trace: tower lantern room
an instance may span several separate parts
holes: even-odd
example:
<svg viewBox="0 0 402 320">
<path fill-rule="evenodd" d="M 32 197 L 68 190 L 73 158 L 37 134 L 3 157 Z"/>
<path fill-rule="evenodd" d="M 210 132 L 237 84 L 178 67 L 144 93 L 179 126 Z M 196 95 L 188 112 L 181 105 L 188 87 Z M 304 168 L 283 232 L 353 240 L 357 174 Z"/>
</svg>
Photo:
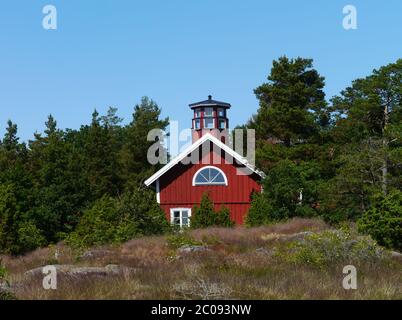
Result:
<svg viewBox="0 0 402 320">
<path fill-rule="evenodd" d="M 214 135 L 221 134 L 223 130 L 229 129 L 229 121 L 227 117 L 227 110 L 232 106 L 228 103 L 213 100 L 211 95 L 209 95 L 207 100 L 195 103 L 189 105 L 193 112 L 192 127 L 192 141 L 194 142 L 208 132 Z"/>
</svg>

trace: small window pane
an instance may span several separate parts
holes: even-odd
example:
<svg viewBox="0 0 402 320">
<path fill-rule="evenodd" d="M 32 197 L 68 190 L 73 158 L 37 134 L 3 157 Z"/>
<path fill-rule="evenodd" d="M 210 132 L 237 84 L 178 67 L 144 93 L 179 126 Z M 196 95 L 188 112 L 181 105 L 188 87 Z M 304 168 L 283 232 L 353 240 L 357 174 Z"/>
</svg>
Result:
<svg viewBox="0 0 402 320">
<path fill-rule="evenodd" d="M 223 108 L 219 108 L 218 110 L 218 114 L 220 117 L 224 117 L 225 116 L 224 111 L 224 109 Z"/>
<path fill-rule="evenodd" d="M 204 120 L 204 127 L 206 128 L 210 128 L 210 129 L 214 128 L 214 119 L 212 118 L 207 118 L 205 119 Z"/>
<path fill-rule="evenodd" d="M 214 179 L 216 176 L 220 174 L 220 173 L 217 169 L 211 168 L 209 170 L 210 175 L 209 177 L 210 181 Z"/>
<path fill-rule="evenodd" d="M 182 215 L 183 219 L 188 217 L 188 211 L 187 210 L 183 210 L 182 213 Z"/>
<path fill-rule="evenodd" d="M 208 178 L 204 176 L 203 172 L 200 172 L 196 177 L 195 182 L 198 183 L 204 183 L 208 182 Z"/>
<path fill-rule="evenodd" d="M 205 108 L 204 111 L 204 116 L 212 116 L 213 114 L 213 108 Z"/>
<path fill-rule="evenodd" d="M 222 174 L 220 173 L 214 178 L 213 182 L 216 183 L 225 183 L 225 180 Z"/>
<path fill-rule="evenodd" d="M 174 211 L 174 218 L 180 218 L 180 211 Z"/>
<path fill-rule="evenodd" d="M 195 113 L 195 115 L 197 118 L 201 117 L 201 110 L 199 109 L 197 109 Z"/>
<path fill-rule="evenodd" d="M 219 120 L 219 128 L 221 129 L 225 129 L 226 127 L 226 121 L 224 120 Z"/>
<path fill-rule="evenodd" d="M 189 220 L 186 216 L 186 218 L 183 217 L 182 221 L 182 225 L 184 226 L 188 226 L 189 222 Z"/>
<path fill-rule="evenodd" d="M 197 119 L 195 121 L 195 127 L 196 129 L 200 129 L 200 121 L 201 120 Z"/>
</svg>

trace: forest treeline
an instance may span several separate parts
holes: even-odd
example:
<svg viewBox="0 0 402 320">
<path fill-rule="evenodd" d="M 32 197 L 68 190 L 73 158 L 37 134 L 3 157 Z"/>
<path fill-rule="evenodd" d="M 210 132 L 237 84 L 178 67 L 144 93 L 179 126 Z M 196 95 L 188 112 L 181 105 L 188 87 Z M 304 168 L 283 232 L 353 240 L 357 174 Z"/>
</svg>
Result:
<svg viewBox="0 0 402 320">
<path fill-rule="evenodd" d="M 256 129 L 256 165 L 267 174 L 263 182 L 264 192 L 253 196 L 252 205 L 246 223 L 252 226 L 299 216 L 321 216 L 332 224 L 355 219 L 364 232 L 370 233 L 381 243 L 390 247 L 400 247 L 402 236 L 402 189 L 402 59 L 379 68 L 366 77 L 355 81 L 337 96 L 327 101 L 324 93 L 325 79 L 314 67 L 311 59 L 281 57 L 273 63 L 267 82 L 254 89 L 259 105 L 257 112 L 242 128 Z M 144 188 L 143 181 L 159 168 L 147 162 L 147 151 L 152 142 L 147 141 L 147 133 L 154 128 L 166 129 L 169 121 L 160 117 L 161 110 L 155 102 L 145 97 L 135 106 L 131 122 L 124 126 L 115 109 L 110 107 L 106 115 L 100 115 L 95 111 L 89 124 L 83 125 L 78 129 L 60 129 L 52 116 L 48 116 L 43 134 L 35 133 L 32 140 L 24 142 L 19 141 L 16 123 L 8 122 L 6 132 L 0 143 L 0 253 L 17 254 L 63 240 L 78 246 L 84 246 L 125 241 L 136 236 L 162 233 L 170 229 L 152 190 Z M 197 212 L 202 213 L 202 206 Z"/>
</svg>

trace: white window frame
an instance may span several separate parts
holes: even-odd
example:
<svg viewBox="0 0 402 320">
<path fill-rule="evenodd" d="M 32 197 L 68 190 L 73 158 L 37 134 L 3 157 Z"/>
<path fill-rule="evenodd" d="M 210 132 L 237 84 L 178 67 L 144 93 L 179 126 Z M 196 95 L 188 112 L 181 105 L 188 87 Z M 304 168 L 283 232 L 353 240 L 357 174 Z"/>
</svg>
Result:
<svg viewBox="0 0 402 320">
<path fill-rule="evenodd" d="M 175 224 L 174 223 L 174 213 L 175 211 L 179 211 L 180 213 L 180 228 L 183 228 L 182 213 L 184 211 L 188 211 L 188 224 L 183 227 L 188 227 L 190 226 L 191 208 L 186 208 L 180 207 L 182 208 L 171 208 L 170 211 L 170 221 L 171 225 L 177 225 Z"/>
<path fill-rule="evenodd" d="M 223 108 L 218 108 L 217 111 L 217 116 L 220 117 L 225 117 L 225 109 Z M 221 113 L 222 111 L 222 115 Z"/>
<path fill-rule="evenodd" d="M 218 122 L 218 128 L 221 129 L 226 129 L 226 120 L 224 119 L 219 119 Z M 222 121 L 224 125 L 223 126 L 222 128 L 220 125 L 220 124 Z"/>
<path fill-rule="evenodd" d="M 215 127 L 215 118 L 207 117 L 209 118 L 205 118 L 203 119 L 204 121 L 204 128 L 209 129 L 214 129 Z M 206 120 L 207 120 L 210 119 L 212 120 L 212 127 L 208 127 L 206 124 Z"/>
<path fill-rule="evenodd" d="M 192 186 L 211 186 L 215 185 L 218 186 L 228 186 L 228 182 L 226 174 L 219 168 L 214 166 L 205 166 L 197 170 L 197 171 L 194 175 L 192 181 Z M 197 185 L 195 181 L 197 176 L 202 170 L 206 169 L 210 169 L 210 168 L 218 170 L 223 176 L 225 181 L 224 184 L 220 183 L 208 183 L 210 182 L 204 183 L 197 183 Z"/>
<path fill-rule="evenodd" d="M 204 117 L 212 117 L 214 112 L 214 109 L 211 107 L 207 107 L 205 108 L 204 109 Z M 210 110 L 210 113 L 207 113 L 207 110 Z"/>
<path fill-rule="evenodd" d="M 201 120 L 199 119 L 195 119 L 194 122 L 194 128 L 197 129 L 201 129 Z M 198 128 L 197 125 L 197 121 L 198 123 Z"/>
</svg>

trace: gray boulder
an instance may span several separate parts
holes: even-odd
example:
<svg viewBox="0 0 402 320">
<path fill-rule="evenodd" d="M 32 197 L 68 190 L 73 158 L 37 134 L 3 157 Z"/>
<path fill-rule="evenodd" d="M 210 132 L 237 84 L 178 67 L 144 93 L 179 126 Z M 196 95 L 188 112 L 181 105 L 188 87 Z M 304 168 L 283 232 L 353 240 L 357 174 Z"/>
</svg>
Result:
<svg viewBox="0 0 402 320">
<path fill-rule="evenodd" d="M 116 252 L 109 250 L 105 250 L 99 249 L 97 250 L 90 250 L 83 253 L 79 258 L 82 259 L 95 259 L 102 258 L 106 256 L 112 256 L 116 254 Z"/>
<path fill-rule="evenodd" d="M 178 250 L 179 253 L 183 253 L 200 252 L 207 251 L 211 250 L 209 248 L 205 246 L 195 245 L 185 245 L 181 247 Z"/>
<path fill-rule="evenodd" d="M 78 267 L 71 265 L 53 265 L 56 269 L 58 275 L 75 278 L 84 277 L 88 277 L 92 276 L 97 277 L 105 277 L 107 276 L 124 274 L 136 272 L 136 269 L 121 266 L 113 264 L 110 264 L 104 267 Z M 34 277 L 43 276 L 43 267 L 39 267 L 25 272 L 25 277 L 29 279 Z"/>
<path fill-rule="evenodd" d="M 398 252 L 394 251 L 391 251 L 391 258 L 395 259 L 402 260 L 402 254 Z"/>
</svg>

